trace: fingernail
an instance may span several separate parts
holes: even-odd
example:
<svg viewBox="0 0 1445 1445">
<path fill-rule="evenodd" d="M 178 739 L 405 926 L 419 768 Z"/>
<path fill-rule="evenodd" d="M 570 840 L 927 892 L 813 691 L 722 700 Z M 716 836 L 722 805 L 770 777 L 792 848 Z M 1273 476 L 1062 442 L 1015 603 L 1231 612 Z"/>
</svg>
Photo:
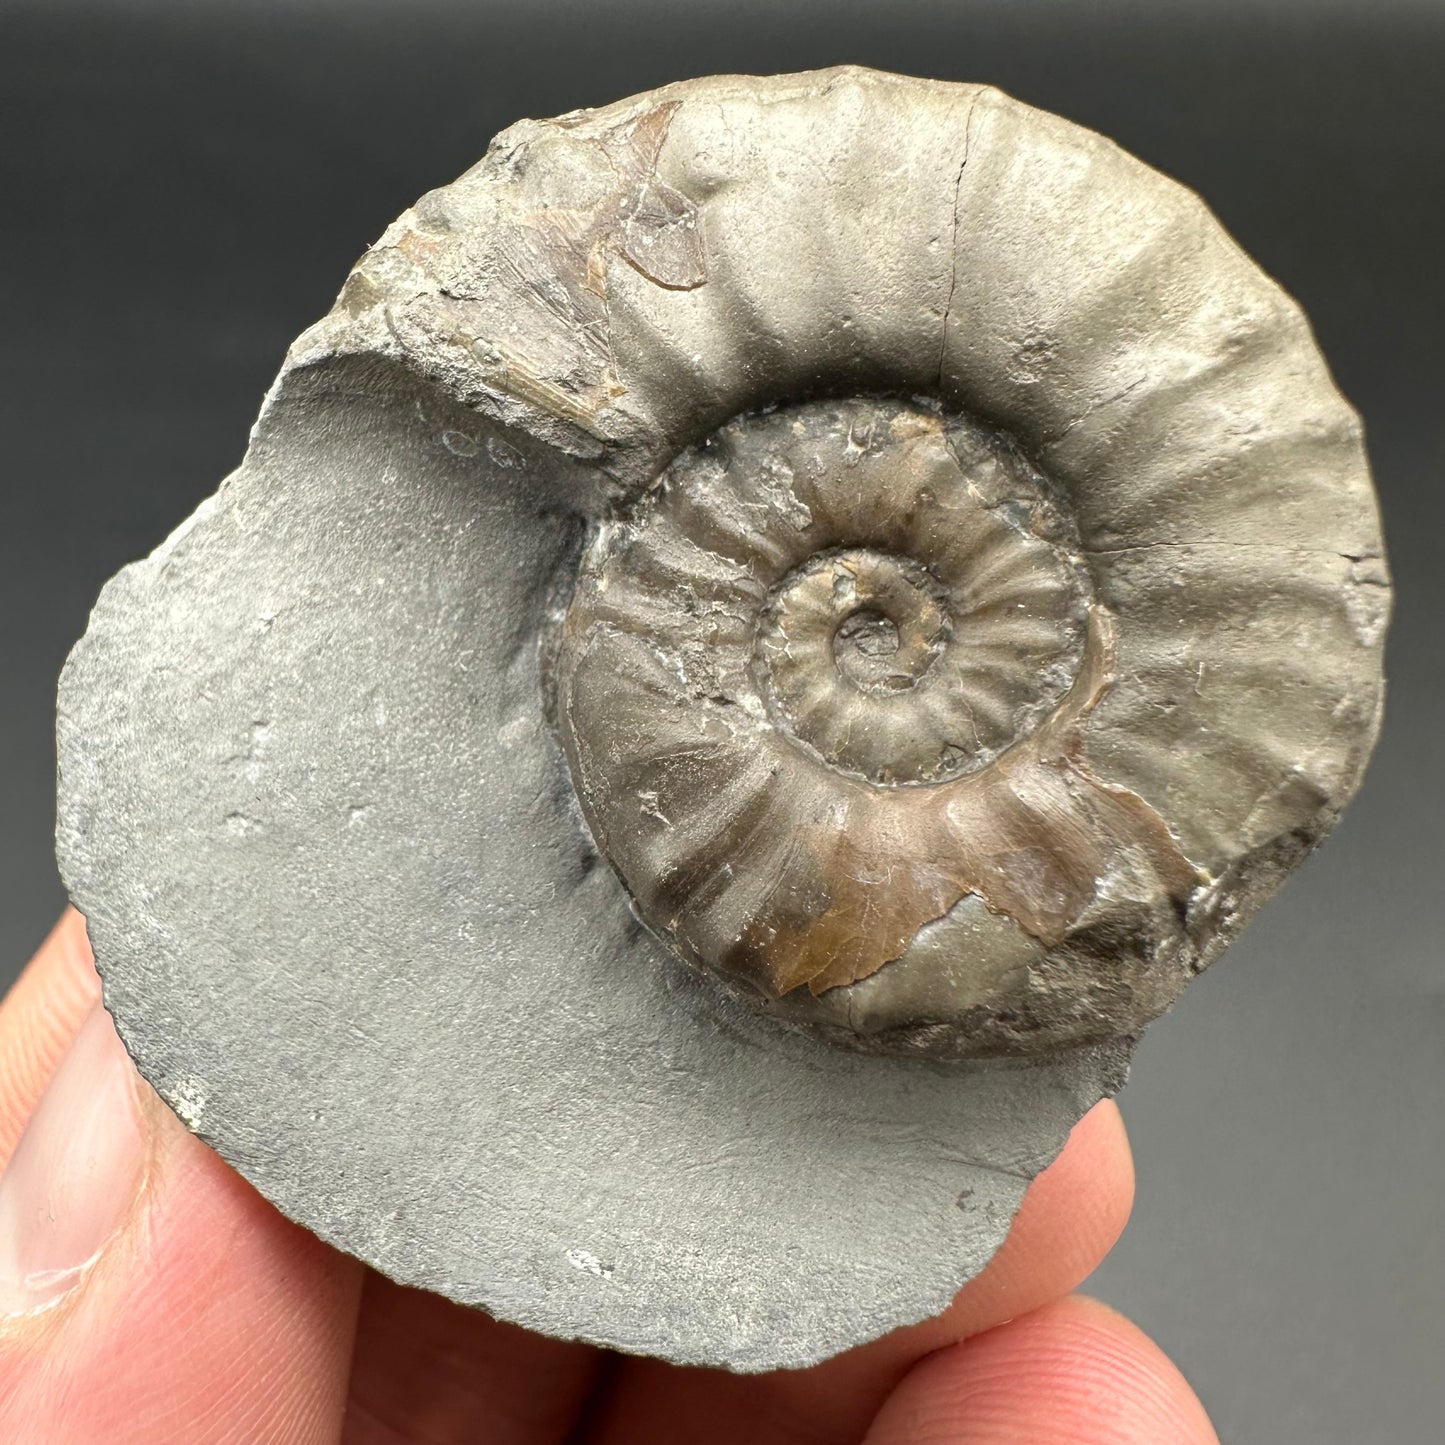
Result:
<svg viewBox="0 0 1445 1445">
<path fill-rule="evenodd" d="M 106 1011 L 98 1003 L 84 1022 L 48 1086 L 0 1181 L 0 1318 L 36 1312 L 56 1304 L 76 1286 L 121 1227 L 133 1206 L 145 1172 L 146 1144 L 133 1067 Z"/>
</svg>

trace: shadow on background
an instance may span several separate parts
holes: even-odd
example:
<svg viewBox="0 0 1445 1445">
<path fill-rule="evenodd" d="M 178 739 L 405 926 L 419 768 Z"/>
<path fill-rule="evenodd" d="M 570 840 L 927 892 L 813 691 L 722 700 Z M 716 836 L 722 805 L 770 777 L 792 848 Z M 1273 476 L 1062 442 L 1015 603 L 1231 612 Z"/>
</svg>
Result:
<svg viewBox="0 0 1445 1445">
<path fill-rule="evenodd" d="M 63 902 L 52 859 L 54 678 L 104 578 L 157 543 L 240 459 L 250 421 L 291 337 L 327 309 L 356 254 L 422 191 L 453 179 L 510 121 L 595 104 L 677 78 L 723 70 L 778 71 L 850 61 L 948 79 L 984 80 L 1092 127 L 1201 191 L 1239 241 L 1306 306 L 1342 386 L 1365 417 L 1401 599 L 1391 645 L 1391 717 L 1369 783 L 1337 836 L 1143 1046 L 1125 1104 L 1140 1161 L 1140 1202 L 1127 1239 L 1091 1286 L 1155 1333 L 1197 1384 L 1225 1440 L 1423 1443 L 1439 1439 L 1445 1412 L 1445 1242 L 1440 1118 L 1445 1107 L 1445 909 L 1439 875 L 1445 673 L 1441 397 L 1445 374 L 1445 8 L 1153 4 L 626 5 L 486 4 L 49 4 L 0 16 L 0 250 L 3 465 L 0 481 L 0 987 L 38 941 Z"/>
</svg>

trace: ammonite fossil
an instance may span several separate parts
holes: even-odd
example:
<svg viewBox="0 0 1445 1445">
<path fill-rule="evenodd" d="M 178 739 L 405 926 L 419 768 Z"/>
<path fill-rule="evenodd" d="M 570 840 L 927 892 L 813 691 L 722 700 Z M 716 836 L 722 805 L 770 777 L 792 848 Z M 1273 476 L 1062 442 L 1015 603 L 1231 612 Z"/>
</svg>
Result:
<svg viewBox="0 0 1445 1445">
<path fill-rule="evenodd" d="M 332 312 L 293 346 L 241 468 L 184 529 L 109 586 L 61 686 L 61 858 L 89 922 L 121 1032 L 161 1094 L 286 1210 L 391 1273 L 554 1332 L 742 1368 L 804 1362 L 939 1307 L 999 1242 L 1022 1188 L 1088 1104 L 1116 1086 L 1133 1039 L 1224 946 L 1329 827 L 1358 784 L 1378 727 L 1388 582 L 1358 418 L 1336 392 L 1299 309 L 1239 251 L 1195 196 L 1091 133 L 983 88 L 845 68 L 801 76 L 709 78 L 503 132 L 476 168 L 408 211 L 358 263 Z"/>
</svg>

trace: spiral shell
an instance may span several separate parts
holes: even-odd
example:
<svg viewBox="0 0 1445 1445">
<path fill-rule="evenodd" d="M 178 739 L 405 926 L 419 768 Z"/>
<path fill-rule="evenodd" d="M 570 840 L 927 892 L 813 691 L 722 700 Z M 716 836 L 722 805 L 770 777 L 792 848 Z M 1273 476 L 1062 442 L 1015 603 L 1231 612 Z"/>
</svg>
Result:
<svg viewBox="0 0 1445 1445">
<path fill-rule="evenodd" d="M 487 332 L 484 404 L 586 460 L 597 480 L 593 533 L 550 653 L 557 722 L 587 823 L 645 921 L 679 952 L 781 1016 L 853 1045 L 963 1054 L 1046 1050 L 1135 1031 L 1167 1005 L 1327 828 L 1357 781 L 1377 729 L 1387 579 L 1357 419 L 1334 390 L 1298 309 L 1237 250 L 1194 196 L 1093 135 L 983 88 L 931 84 L 845 68 L 821 89 L 783 79 L 702 81 L 505 135 L 476 183 L 524 192 L 525 243 L 503 227 L 467 244 L 468 284 L 446 284 L 448 327 Z M 446 228 L 426 210 L 398 250 Z"/>
<path fill-rule="evenodd" d="M 292 370 L 350 355 L 394 360 L 479 418 L 480 430 L 447 433 L 492 490 L 524 487 L 531 518 L 506 545 L 519 557 L 557 551 L 559 572 L 495 569 L 488 606 L 524 647 L 541 638 L 540 684 L 586 826 L 646 924 L 680 956 L 774 1016 L 852 1047 L 949 1055 L 1040 1053 L 1139 1032 L 1220 949 L 1332 823 L 1358 783 L 1379 723 L 1388 580 L 1359 421 L 1334 388 L 1299 309 L 1241 253 L 1195 196 L 1093 134 L 983 87 L 920 81 L 846 67 L 814 77 L 710 78 L 504 132 L 478 167 L 404 216 L 356 268 L 333 314 L 292 350 Z"/>
</svg>

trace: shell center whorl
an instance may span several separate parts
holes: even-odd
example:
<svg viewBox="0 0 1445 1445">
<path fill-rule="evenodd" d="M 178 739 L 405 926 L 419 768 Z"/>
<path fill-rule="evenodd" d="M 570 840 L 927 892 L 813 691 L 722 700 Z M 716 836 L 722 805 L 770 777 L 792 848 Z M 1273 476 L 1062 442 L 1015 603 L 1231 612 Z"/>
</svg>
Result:
<svg viewBox="0 0 1445 1445">
<path fill-rule="evenodd" d="M 788 579 L 764 615 L 764 646 L 769 654 L 793 656 L 800 647 L 828 646 L 838 675 L 864 693 L 893 693 L 916 685 L 940 654 L 952 624 L 945 591 L 921 564 L 872 549 L 850 549 L 815 559 Z M 779 668 L 772 668 L 776 688 Z"/>
<path fill-rule="evenodd" d="M 815 555 L 783 579 L 759 615 L 756 654 L 760 683 L 779 723 L 812 747 L 829 763 L 867 775 L 898 773 L 902 758 L 877 755 L 870 730 L 850 726 L 858 699 L 870 698 L 876 707 L 924 683 L 947 645 L 953 626 L 947 589 L 919 561 L 875 548 L 844 548 Z"/>
</svg>

